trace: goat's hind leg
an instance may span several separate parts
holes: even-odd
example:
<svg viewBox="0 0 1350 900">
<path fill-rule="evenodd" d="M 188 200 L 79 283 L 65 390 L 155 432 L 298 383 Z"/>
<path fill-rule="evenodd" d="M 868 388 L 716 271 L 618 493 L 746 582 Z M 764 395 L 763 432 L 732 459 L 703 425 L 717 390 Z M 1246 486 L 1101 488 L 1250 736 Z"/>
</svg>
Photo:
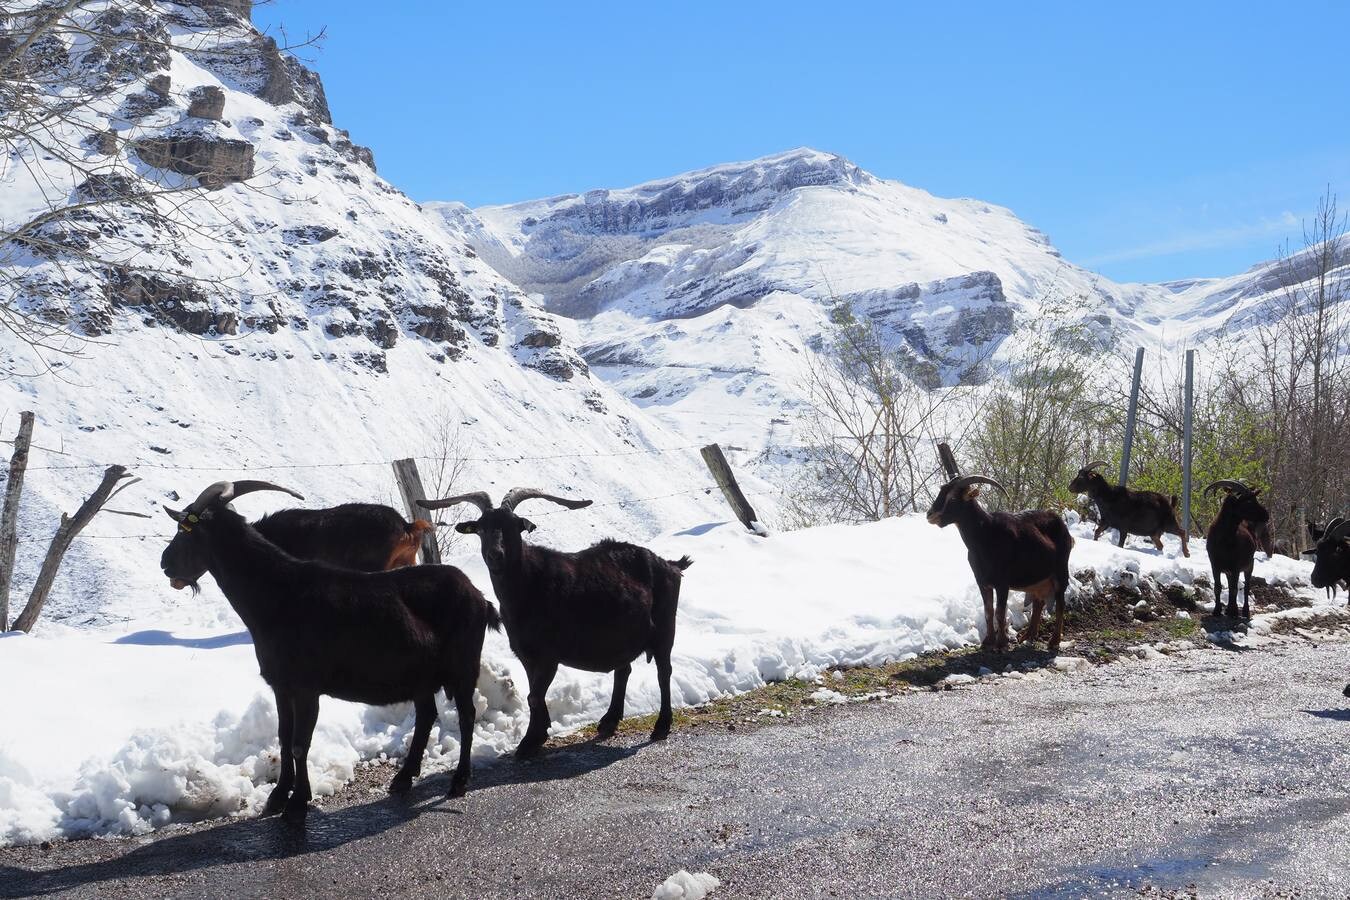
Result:
<svg viewBox="0 0 1350 900">
<path fill-rule="evenodd" d="M 1250 620 L 1251 616 L 1250 603 L 1251 583 L 1252 571 L 1249 567 L 1244 574 L 1243 597 L 1243 617 Z"/>
<path fill-rule="evenodd" d="M 415 697 L 415 725 L 413 734 L 404 763 L 390 784 L 389 789 L 390 794 L 404 794 L 410 790 L 413 779 L 419 775 L 431 728 L 437 717 L 437 710 L 434 693 Z"/>
<path fill-rule="evenodd" d="M 296 695 L 293 700 L 294 721 L 293 726 L 293 748 L 295 771 L 295 788 L 285 805 L 281 817 L 290 824 L 303 824 L 307 816 L 309 802 L 312 794 L 307 767 L 307 757 L 319 711 L 319 696 L 315 694 Z"/>
<path fill-rule="evenodd" d="M 661 701 L 660 711 L 651 734 L 651 740 L 656 741 L 665 740 L 668 736 L 672 725 L 673 719 L 670 682 L 672 673 L 671 651 L 669 647 L 659 650 L 654 654 L 657 670 Z"/>
<path fill-rule="evenodd" d="M 290 696 L 274 690 L 278 719 L 278 731 L 280 766 L 280 772 L 277 784 L 271 792 L 260 815 L 271 816 L 281 812 L 293 787 L 295 778 L 295 767 L 293 751 L 293 730 L 294 716 Z"/>
<path fill-rule="evenodd" d="M 996 625 L 997 636 L 995 646 L 1000 651 L 1007 651 L 1009 647 L 1008 602 L 1009 588 L 1005 586 L 1000 586 L 996 589 L 997 597 L 995 615 L 997 620 Z"/>
<path fill-rule="evenodd" d="M 626 687 L 631 671 L 631 664 L 626 664 L 615 669 L 614 674 L 613 691 L 610 705 L 606 713 L 598 723 L 596 737 L 599 741 L 613 736 L 623 716 L 625 703 Z"/>
<path fill-rule="evenodd" d="M 1019 636 L 1018 643 L 1032 643 L 1038 638 L 1045 602 L 1052 589 L 1052 585 L 1044 583 L 1032 587 L 1025 592 L 1027 597 L 1032 601 L 1032 615 L 1027 628 L 1023 634 Z"/>
<path fill-rule="evenodd" d="M 453 697 L 458 714 L 460 738 L 460 749 L 458 762 L 453 774 L 448 795 L 451 799 L 465 795 L 470 774 L 473 734 L 476 718 L 476 708 L 474 704 L 474 692 L 477 676 L 477 661 L 471 673 L 459 679 L 459 683 L 446 686 L 447 695 Z"/>
</svg>

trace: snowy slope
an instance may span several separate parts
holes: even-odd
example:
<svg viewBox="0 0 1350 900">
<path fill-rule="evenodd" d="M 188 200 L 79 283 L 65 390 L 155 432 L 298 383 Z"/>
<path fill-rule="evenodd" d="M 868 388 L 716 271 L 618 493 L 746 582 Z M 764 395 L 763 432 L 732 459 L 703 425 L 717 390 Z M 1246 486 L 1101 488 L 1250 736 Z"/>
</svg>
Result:
<svg viewBox="0 0 1350 900">
<path fill-rule="evenodd" d="M 574 319 L 580 350 L 598 374 L 659 419 L 695 441 L 717 439 L 746 447 L 746 460 L 767 448 L 792 446 L 791 422 L 802 401 L 804 363 L 818 349 L 829 305 L 838 298 L 882 325 L 919 380 L 931 384 L 982 378 L 1019 354 L 1016 332 L 1050 303 L 1066 304 L 1102 353 L 1140 344 L 1162 348 L 1194 345 L 1280 314 L 1278 268 L 1269 262 L 1232 278 L 1163 285 L 1114 283 L 1065 261 L 1046 236 L 1005 209 L 975 200 L 941 198 L 898 182 L 879 179 L 839 156 L 803 148 L 749 162 L 717 166 L 621 190 L 600 190 L 472 211 L 456 203 L 426 205 L 494 267 L 550 310 Z"/>
<path fill-rule="evenodd" d="M 121 201 L 44 228 L 41 244 L 6 248 L 0 262 L 28 312 L 62 321 L 87 338 L 77 358 L 54 357 L 57 373 L 30 377 L 39 363 L 9 334 L 0 335 L 0 358 L 15 375 L 0 380 L 0 418 L 9 438 L 21 409 L 37 411 L 36 445 L 25 488 L 15 600 L 21 604 L 60 511 L 73 512 L 109 463 L 124 463 L 143 481 L 119 497 L 120 507 L 156 514 L 150 522 L 103 515 L 71 549 L 43 622 L 100 625 L 158 616 L 178 599 L 147 582 L 169 524 L 157 509 L 222 477 L 267 476 L 300 490 L 313 505 L 356 499 L 396 501 L 389 460 L 417 455 L 430 491 L 439 455 L 462 461 L 461 489 L 532 484 L 594 498 L 593 512 L 549 519 L 548 538 L 572 545 L 609 533 L 638 538 L 713 515 L 706 472 L 689 441 L 652 422 L 592 375 L 561 325 L 376 173 L 371 155 L 331 124 L 317 77 L 277 52 L 228 2 L 140 5 L 119 26 L 186 49 L 139 56 L 130 71 L 79 44 L 51 50 L 59 76 L 99 86 L 100 98 L 56 136 L 82 148 L 84 171 L 62 170 L 35 152 L 0 169 L 0 218 L 12 225 L 43 209 L 42 197 L 113 189 Z M 146 163 L 165 139 L 219 150 L 224 172 L 243 146 L 252 154 L 253 179 L 205 191 L 195 189 L 196 178 Z M 188 113 L 207 88 L 224 100 L 219 120 Z M 148 275 L 91 262 L 85 253 L 106 259 L 132 258 Z M 165 186 L 183 193 L 155 197 Z"/>
</svg>

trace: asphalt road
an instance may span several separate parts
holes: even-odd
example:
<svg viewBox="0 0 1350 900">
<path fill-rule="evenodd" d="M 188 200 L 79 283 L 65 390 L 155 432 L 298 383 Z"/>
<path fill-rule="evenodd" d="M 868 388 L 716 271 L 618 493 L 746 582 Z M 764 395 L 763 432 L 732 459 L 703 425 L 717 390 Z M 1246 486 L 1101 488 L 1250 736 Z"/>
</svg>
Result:
<svg viewBox="0 0 1350 900">
<path fill-rule="evenodd" d="M 678 733 L 665 745 L 585 744 L 555 751 L 541 762 L 481 765 L 465 799 L 446 802 L 447 774 L 425 778 L 406 801 L 391 800 L 364 786 L 314 810 L 303 839 L 276 820 L 238 820 L 133 840 L 93 841 L 0 851 L 0 895 L 221 896 L 650 897 L 655 886 L 679 868 L 710 872 L 723 881 L 713 898 L 1008 896 L 1046 898 L 1125 894 L 1350 896 L 1350 702 L 1340 695 L 1350 668 L 1350 645 L 1299 643 L 1243 652 L 1208 650 L 1146 663 L 1120 663 L 1079 674 L 993 684 L 820 710 L 767 727 Z"/>
</svg>

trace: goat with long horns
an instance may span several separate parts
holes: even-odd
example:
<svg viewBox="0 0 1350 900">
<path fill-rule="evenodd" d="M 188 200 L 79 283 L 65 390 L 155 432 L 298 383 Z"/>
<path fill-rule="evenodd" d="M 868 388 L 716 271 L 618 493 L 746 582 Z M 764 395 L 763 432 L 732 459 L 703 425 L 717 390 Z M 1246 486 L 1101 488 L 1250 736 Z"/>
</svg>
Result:
<svg viewBox="0 0 1350 900">
<path fill-rule="evenodd" d="M 522 534 L 536 530 L 535 524 L 514 512 L 525 500 L 544 500 L 574 510 L 589 506 L 591 501 L 564 498 L 533 488 L 510 489 L 497 507 L 486 492 L 476 491 L 418 504 L 432 510 L 467 503 L 479 508 L 480 518 L 457 524 L 458 532 L 478 535 L 511 646 L 524 665 L 528 677 L 530 721 L 516 754 L 527 758 L 544 747 L 551 721 L 545 697 L 560 664 L 592 672 L 615 672 L 610 708 L 599 722 L 597 738 L 611 737 L 623 717 L 626 688 L 633 660 L 644 653 L 656 663 L 662 705 L 650 738 L 658 741 L 667 737 L 672 721 L 670 686 L 672 653 L 682 572 L 692 563 L 687 556 L 677 561 L 665 560 L 646 548 L 607 539 L 585 550 L 569 554 L 523 542 Z"/>
<path fill-rule="evenodd" d="M 213 483 L 185 510 L 164 509 L 179 527 L 161 558 L 161 567 L 175 589 L 193 585 L 208 571 L 249 630 L 262 676 L 276 696 L 281 769 L 262 814 L 282 813 L 289 822 L 303 823 L 311 794 L 306 761 L 322 695 L 376 705 L 413 701 L 416 713 L 414 733 L 405 762 L 389 786 L 392 793 L 406 792 L 420 771 L 431 728 L 438 716 L 434 693 L 443 688 L 457 706 L 461 753 L 450 784 L 450 796 L 463 795 L 467 785 L 476 712 L 473 700 L 486 628 L 500 629 L 498 613 L 461 571 L 451 566 L 427 565 L 365 573 L 295 558 L 265 538 L 228 504 L 254 491 L 279 491 L 300 497 L 296 492 L 262 480 Z"/>
<path fill-rule="evenodd" d="M 979 486 L 988 484 L 1007 496 L 1006 489 L 995 479 L 979 475 L 956 475 L 941 488 L 928 513 L 928 521 L 940 527 L 955 524 L 968 550 L 968 560 L 984 604 L 986 628 L 983 646 L 1006 650 L 1009 645 L 1007 610 L 1009 590 L 1023 591 L 1033 602 L 1033 612 L 1023 642 L 1036 640 L 1046 600 L 1055 597 L 1056 613 L 1054 632 L 1047 645 L 1051 652 L 1057 651 L 1062 638 L 1066 591 L 1069 581 L 1069 557 L 1074 541 L 1062 518 L 1054 512 L 1040 510 L 1011 513 L 987 511 L 978 501 Z M 943 460 L 949 474 L 955 474 L 954 461 L 948 462 L 949 450 Z"/>
</svg>

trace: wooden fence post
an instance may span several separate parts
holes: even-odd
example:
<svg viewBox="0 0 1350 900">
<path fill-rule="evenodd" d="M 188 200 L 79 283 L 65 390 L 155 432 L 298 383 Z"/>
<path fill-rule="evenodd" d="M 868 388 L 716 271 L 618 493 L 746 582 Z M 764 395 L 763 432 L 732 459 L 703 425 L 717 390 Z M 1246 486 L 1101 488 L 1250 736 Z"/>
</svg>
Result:
<svg viewBox="0 0 1350 900">
<path fill-rule="evenodd" d="M 108 501 L 123 489 L 137 483 L 139 479 L 123 480 L 131 477 L 124 466 L 114 465 L 106 469 L 99 487 L 81 505 L 73 517 L 62 513 L 60 525 L 52 539 L 26 606 L 13 625 L 15 631 L 30 632 L 39 617 L 64 556 L 75 537 L 103 508 Z M 118 513 L 147 518 L 146 514 L 130 513 Z"/>
<path fill-rule="evenodd" d="M 1136 422 L 1138 399 L 1140 388 L 1144 355 L 1144 347 L 1138 347 L 1135 356 L 1132 383 L 1128 407 L 1126 426 L 1120 472 L 1119 484 L 1123 487 L 1127 485 L 1129 471 L 1129 467 Z"/>
<path fill-rule="evenodd" d="M 6 484 L 3 509 L 0 513 L 0 632 L 8 631 L 10 591 L 17 545 L 17 518 L 33 429 L 34 413 L 30 411 L 20 412 L 20 428 L 14 443 L 14 452 L 10 463 Z"/>
<path fill-rule="evenodd" d="M 392 465 L 395 479 L 407 514 L 412 520 L 432 521 L 427 510 L 417 505 L 417 501 L 427 499 L 415 460 L 410 457 L 393 461 Z M 422 534 L 422 562 L 426 564 L 441 564 L 441 559 L 435 528 Z"/>
<path fill-rule="evenodd" d="M 759 523 L 755 512 L 739 487 L 723 452 L 718 444 L 714 443 L 701 448 L 701 455 L 734 513 L 746 528 L 756 533 L 762 533 L 763 526 Z"/>
</svg>

